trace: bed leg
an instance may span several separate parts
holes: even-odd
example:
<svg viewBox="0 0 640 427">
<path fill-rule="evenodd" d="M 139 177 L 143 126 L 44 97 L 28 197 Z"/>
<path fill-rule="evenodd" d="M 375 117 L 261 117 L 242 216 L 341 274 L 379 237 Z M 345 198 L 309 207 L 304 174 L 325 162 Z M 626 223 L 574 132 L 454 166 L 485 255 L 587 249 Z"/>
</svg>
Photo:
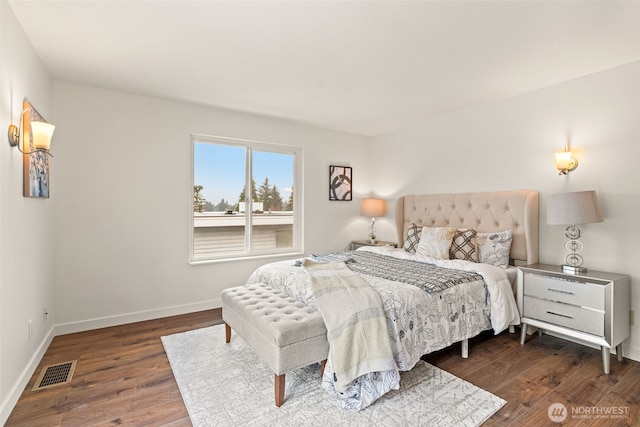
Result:
<svg viewBox="0 0 640 427">
<path fill-rule="evenodd" d="M 226 322 L 225 325 L 225 335 L 226 343 L 229 343 L 231 338 L 231 328 Z"/>
<path fill-rule="evenodd" d="M 513 334 L 514 332 L 515 334 L 515 329 L 514 325 L 509 325 L 509 333 Z"/>
<path fill-rule="evenodd" d="M 275 382 L 274 380 L 275 388 L 275 405 L 279 408 L 282 404 L 284 399 L 285 383 L 285 373 L 280 375 L 275 375 Z"/>
<path fill-rule="evenodd" d="M 324 372 L 327 360 L 328 359 L 325 359 L 320 362 L 320 375 L 321 379 L 322 379 Z"/>
<path fill-rule="evenodd" d="M 469 344 L 468 339 L 465 339 L 461 341 L 462 346 L 461 353 L 462 358 L 468 358 L 469 348 Z"/>
</svg>

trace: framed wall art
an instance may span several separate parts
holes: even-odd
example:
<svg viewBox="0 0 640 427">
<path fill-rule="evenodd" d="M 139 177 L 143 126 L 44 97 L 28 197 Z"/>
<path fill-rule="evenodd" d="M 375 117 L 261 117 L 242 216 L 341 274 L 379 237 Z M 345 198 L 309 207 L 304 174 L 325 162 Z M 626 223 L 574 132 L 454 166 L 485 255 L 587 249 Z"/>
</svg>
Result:
<svg viewBox="0 0 640 427">
<path fill-rule="evenodd" d="M 23 154 L 23 197 L 45 198 L 49 198 L 50 167 L 49 162 L 49 155 L 46 151 L 36 150 L 34 149 L 31 127 L 31 121 L 45 121 L 32 105 L 25 98 L 23 105 L 24 114 L 22 115 L 23 137 L 23 151 L 31 154 Z"/>
<path fill-rule="evenodd" d="M 352 167 L 330 165 L 329 170 L 329 201 L 352 201 Z"/>
</svg>

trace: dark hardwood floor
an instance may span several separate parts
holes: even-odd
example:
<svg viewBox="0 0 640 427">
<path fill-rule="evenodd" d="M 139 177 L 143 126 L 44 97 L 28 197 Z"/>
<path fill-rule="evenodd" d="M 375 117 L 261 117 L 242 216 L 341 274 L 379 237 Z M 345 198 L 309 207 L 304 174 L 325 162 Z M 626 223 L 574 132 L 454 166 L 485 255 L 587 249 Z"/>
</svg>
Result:
<svg viewBox="0 0 640 427">
<path fill-rule="evenodd" d="M 600 351 L 547 335 L 528 337 L 524 347 L 519 344 L 520 329 L 516 334 L 503 333 L 493 337 L 489 331 L 470 341 L 469 360 L 460 359 L 457 346 L 425 356 L 425 360 L 506 400 L 507 404 L 483 425 L 486 426 L 603 426 L 640 426 L 640 363 L 628 359 L 618 362 L 615 356 L 611 357 L 611 374 L 606 376 L 602 370 L 602 359 Z M 555 403 L 561 403 L 567 408 L 567 419 L 561 423 L 555 423 L 548 417 L 549 406 Z M 618 412 L 615 419 L 610 412 Z M 610 415 L 602 414 L 608 411 Z"/>
<path fill-rule="evenodd" d="M 161 336 L 222 323 L 220 309 L 207 311 L 56 337 L 52 343 L 5 425 L 9 426 L 107 426 L 116 425 L 145 426 L 191 426 L 189 419 L 160 340 Z M 485 426 L 587 426 L 640 425 L 640 363 L 626 359 L 620 363 L 612 356 L 610 376 L 602 373 L 600 352 L 546 335 L 529 337 L 525 346 L 520 346 L 517 334 L 504 333 L 498 336 L 486 333 L 471 340 L 469 360 L 460 359 L 460 345 L 423 357 L 426 361 L 505 399 L 509 402 L 487 422 Z M 37 391 L 30 391 L 43 366 L 78 359 L 72 383 Z M 562 423 L 553 423 L 548 416 L 549 405 L 562 402 L 567 408 L 570 416 Z M 586 411 L 617 411 L 622 418 L 614 419 L 592 414 L 590 418 L 577 418 L 578 414 L 572 415 L 572 409 L 584 417 Z"/>
<path fill-rule="evenodd" d="M 221 309 L 213 310 L 55 337 L 5 425 L 39 427 L 71 426 L 75 427 L 124 425 L 135 426 L 191 426 L 189 418 L 159 337 L 222 323 Z M 30 391 L 42 367 L 75 359 L 78 360 L 71 383 L 37 391 Z"/>
</svg>

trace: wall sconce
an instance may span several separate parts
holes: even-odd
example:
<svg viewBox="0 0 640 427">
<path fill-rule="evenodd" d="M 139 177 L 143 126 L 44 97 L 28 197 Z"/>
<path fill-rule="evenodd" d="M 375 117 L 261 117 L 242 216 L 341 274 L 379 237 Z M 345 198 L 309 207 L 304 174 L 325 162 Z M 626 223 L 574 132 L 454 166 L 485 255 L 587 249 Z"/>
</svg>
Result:
<svg viewBox="0 0 640 427">
<path fill-rule="evenodd" d="M 556 166 L 559 172 L 559 175 L 567 175 L 571 171 L 575 170 L 578 165 L 578 160 L 572 156 L 572 152 L 568 150 L 568 146 L 565 144 L 565 151 L 556 153 L 555 156 L 556 162 Z"/>
<path fill-rule="evenodd" d="M 371 217 L 371 222 L 369 228 L 369 238 L 371 243 L 375 243 L 376 239 L 375 230 L 375 217 L 384 216 L 386 212 L 386 204 L 385 200 L 379 199 L 374 199 L 370 198 L 368 199 L 364 199 L 362 202 L 360 211 L 361 215 Z"/>
<path fill-rule="evenodd" d="M 53 155 L 49 152 L 51 140 L 55 127 L 55 126 L 44 121 L 30 120 L 29 121 L 31 140 L 34 149 L 31 151 L 26 151 L 24 137 L 25 132 L 24 119 L 25 114 L 31 111 L 28 109 L 24 109 L 21 114 L 20 119 L 20 128 L 14 124 L 10 124 L 8 130 L 8 138 L 10 146 L 17 147 L 20 152 L 24 154 L 29 155 L 39 151 L 44 152 L 53 158 Z"/>
</svg>

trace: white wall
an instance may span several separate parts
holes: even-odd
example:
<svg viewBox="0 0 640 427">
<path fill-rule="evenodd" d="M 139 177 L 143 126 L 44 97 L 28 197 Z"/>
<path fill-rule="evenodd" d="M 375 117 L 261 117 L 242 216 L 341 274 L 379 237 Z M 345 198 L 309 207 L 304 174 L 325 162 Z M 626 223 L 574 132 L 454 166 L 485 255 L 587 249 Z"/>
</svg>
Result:
<svg viewBox="0 0 640 427">
<path fill-rule="evenodd" d="M 3 424 L 36 367 L 51 338 L 50 332 L 54 319 L 50 316 L 43 322 L 42 307 L 54 307 L 54 265 L 53 246 L 54 234 L 53 211 L 54 199 L 35 199 L 22 197 L 22 153 L 8 144 L 6 131 L 10 123 L 19 124 L 23 99 L 27 98 L 46 119 L 51 119 L 52 82 L 6 1 L 1 0 L 0 7 L 0 127 L 2 131 L 0 141 L 0 424 Z M 58 188 L 55 182 L 55 160 L 51 167 L 52 184 L 51 193 L 54 197 Z M 30 341 L 28 334 L 28 323 L 33 320 L 33 333 Z"/>
<path fill-rule="evenodd" d="M 640 360 L 640 267 L 640 257 L 637 243 L 640 239 L 640 121 L 640 61 L 629 64 L 488 105 L 484 105 L 422 122 L 409 127 L 374 138 L 372 163 L 377 171 L 373 185 L 382 195 L 394 200 L 400 194 L 484 191 L 495 190 L 532 189 L 540 192 L 540 263 L 562 264 L 564 256 L 564 226 L 546 226 L 546 201 L 548 194 L 593 189 L 597 192 L 605 218 L 604 223 L 582 225 L 585 266 L 592 269 L 629 274 L 632 279 L 632 308 L 636 314 L 636 325 L 631 328 L 631 338 L 624 343 L 625 355 Z M 580 162 L 578 168 L 567 176 L 559 176 L 554 166 L 554 153 L 561 150 L 568 141 Z M 381 239 L 396 239 L 391 220 L 380 223 L 378 228 Z"/>
<path fill-rule="evenodd" d="M 370 138 L 315 128 L 267 118 L 64 83 L 57 81 L 54 85 L 54 106 L 56 129 L 55 225 L 56 229 L 56 309 L 60 332 L 65 332 L 220 306 L 221 291 L 228 287 L 243 284 L 256 266 L 275 259 L 248 260 L 189 266 L 189 234 L 192 221 L 192 169 L 190 133 L 213 135 L 301 146 L 304 151 L 304 232 L 306 253 L 343 249 L 350 240 L 359 237 L 357 224 L 366 234 L 366 219 L 359 217 L 359 202 L 328 202 L 328 169 L 330 164 L 353 166 L 356 193 L 367 196 Z"/>
</svg>

